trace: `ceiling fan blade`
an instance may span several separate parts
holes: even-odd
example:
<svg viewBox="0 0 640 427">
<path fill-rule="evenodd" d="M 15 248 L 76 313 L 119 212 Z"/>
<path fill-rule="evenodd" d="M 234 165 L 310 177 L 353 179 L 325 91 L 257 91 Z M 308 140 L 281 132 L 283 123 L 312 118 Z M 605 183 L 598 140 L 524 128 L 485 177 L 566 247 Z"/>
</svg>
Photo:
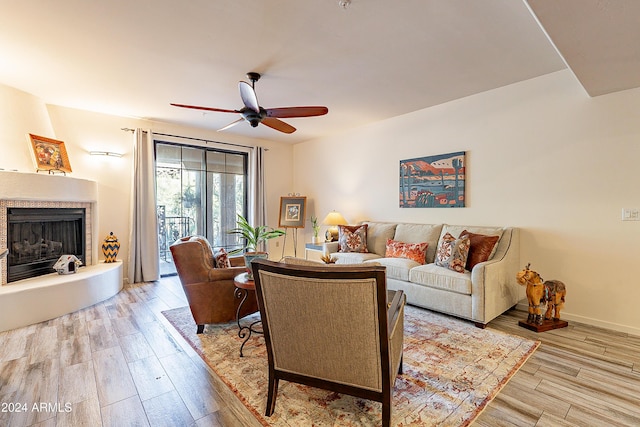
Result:
<svg viewBox="0 0 640 427">
<path fill-rule="evenodd" d="M 276 118 L 265 117 L 261 122 L 263 124 L 273 129 L 289 134 L 295 132 L 296 128 Z"/>
<path fill-rule="evenodd" d="M 245 106 L 250 109 L 258 113 L 260 112 L 260 108 L 258 102 L 254 89 L 251 85 L 243 81 L 239 81 L 239 89 L 242 100 Z"/>
<path fill-rule="evenodd" d="M 288 107 L 274 108 L 266 109 L 267 117 L 289 118 L 298 117 L 307 117 L 324 115 L 328 113 L 328 108 L 323 106 L 303 106 L 299 107 Z"/>
<path fill-rule="evenodd" d="M 228 129 L 234 126 L 243 121 L 245 120 L 242 117 L 238 119 L 217 130 L 218 132 L 223 131 Z"/>
<path fill-rule="evenodd" d="M 218 108 L 208 107 L 197 106 L 181 104 L 171 103 L 170 105 L 178 107 L 193 109 L 201 110 L 218 112 L 235 113 L 239 113 L 239 111 L 237 110 L 222 109 Z"/>
</svg>

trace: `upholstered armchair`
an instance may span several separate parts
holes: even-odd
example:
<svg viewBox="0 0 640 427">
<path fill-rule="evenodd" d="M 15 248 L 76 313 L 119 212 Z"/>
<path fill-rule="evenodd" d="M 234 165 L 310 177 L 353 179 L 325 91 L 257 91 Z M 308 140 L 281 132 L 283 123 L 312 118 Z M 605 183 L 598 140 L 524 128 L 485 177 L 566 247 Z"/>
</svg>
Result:
<svg viewBox="0 0 640 427">
<path fill-rule="evenodd" d="M 246 271 L 242 257 L 229 258 L 233 267 L 227 268 L 215 268 L 213 252 L 209 243 L 203 236 L 191 236 L 181 238 L 170 246 L 176 269 L 188 301 L 191 312 L 197 327 L 197 333 L 203 333 L 205 324 L 211 324 L 228 322 L 236 319 L 236 312 L 241 299 L 235 297 L 234 277 Z M 239 314 L 241 318 L 258 310 L 254 294 L 249 294 Z"/>
<path fill-rule="evenodd" d="M 390 426 L 393 388 L 397 373 L 402 373 L 403 326 L 405 297 L 402 291 L 386 291 L 385 266 L 320 266 L 278 263 L 266 260 L 255 260 L 252 265 L 267 350 L 269 374 L 266 416 L 274 413 L 279 381 L 281 379 L 381 402 L 383 427 Z"/>
</svg>

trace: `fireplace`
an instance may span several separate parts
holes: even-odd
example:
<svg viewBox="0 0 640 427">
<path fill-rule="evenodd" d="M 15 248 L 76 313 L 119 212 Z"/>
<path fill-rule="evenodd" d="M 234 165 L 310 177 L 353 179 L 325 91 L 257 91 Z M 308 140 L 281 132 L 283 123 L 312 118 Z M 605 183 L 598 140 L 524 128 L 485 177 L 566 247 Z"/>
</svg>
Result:
<svg viewBox="0 0 640 427">
<path fill-rule="evenodd" d="M 64 254 L 71 254 L 77 256 L 85 265 L 86 259 L 86 215 L 85 208 L 53 208 L 31 207 L 7 207 L 7 247 L 9 251 L 7 258 L 7 283 L 54 272 L 52 267 L 60 256 Z"/>
</svg>

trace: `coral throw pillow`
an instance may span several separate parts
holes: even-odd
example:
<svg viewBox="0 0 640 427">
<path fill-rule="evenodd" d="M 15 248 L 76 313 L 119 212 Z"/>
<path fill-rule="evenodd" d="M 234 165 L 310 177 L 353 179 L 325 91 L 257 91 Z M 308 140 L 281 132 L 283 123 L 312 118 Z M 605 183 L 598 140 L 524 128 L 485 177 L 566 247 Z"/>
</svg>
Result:
<svg viewBox="0 0 640 427">
<path fill-rule="evenodd" d="M 224 248 L 221 248 L 220 250 L 216 252 L 214 256 L 215 266 L 217 268 L 230 268 L 231 266 L 230 259 L 229 261 L 228 255 Z"/>
<path fill-rule="evenodd" d="M 429 243 L 407 243 L 396 241 L 392 239 L 387 239 L 385 257 L 390 258 L 405 258 L 413 260 L 421 264 L 425 264 L 426 260 L 426 251 Z"/>
<path fill-rule="evenodd" d="M 457 239 L 447 232 L 440 240 L 437 250 L 435 262 L 436 265 L 448 268 L 452 270 L 460 273 L 464 272 L 468 256 L 470 245 L 470 240 L 468 234 Z"/>
<path fill-rule="evenodd" d="M 353 252 L 366 253 L 368 252 L 367 245 L 367 231 L 368 225 L 366 224 L 356 226 L 339 225 L 339 236 L 338 240 L 339 244 L 339 252 Z"/>
<path fill-rule="evenodd" d="M 499 236 L 491 236 L 472 233 L 465 230 L 461 233 L 461 236 L 468 235 L 470 240 L 470 247 L 466 265 L 467 270 L 471 271 L 476 264 L 487 261 L 491 255 L 496 244 L 499 239 Z"/>
</svg>

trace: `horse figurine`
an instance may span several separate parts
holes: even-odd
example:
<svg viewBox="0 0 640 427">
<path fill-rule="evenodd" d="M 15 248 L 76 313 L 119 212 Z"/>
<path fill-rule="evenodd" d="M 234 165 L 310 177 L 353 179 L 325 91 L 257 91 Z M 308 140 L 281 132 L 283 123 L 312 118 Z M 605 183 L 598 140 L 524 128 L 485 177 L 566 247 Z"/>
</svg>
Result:
<svg viewBox="0 0 640 427">
<path fill-rule="evenodd" d="M 530 262 L 523 270 L 517 273 L 516 278 L 518 283 L 526 287 L 526 293 L 529 305 L 527 323 L 542 325 L 543 321 L 541 313 L 540 305 L 546 303 L 546 311 L 543 319 L 551 320 L 553 315 L 554 322 L 560 319 L 560 312 L 564 305 L 566 293 L 566 288 L 563 282 L 556 280 L 543 281 L 542 277 L 536 272 L 530 269 Z"/>
</svg>

